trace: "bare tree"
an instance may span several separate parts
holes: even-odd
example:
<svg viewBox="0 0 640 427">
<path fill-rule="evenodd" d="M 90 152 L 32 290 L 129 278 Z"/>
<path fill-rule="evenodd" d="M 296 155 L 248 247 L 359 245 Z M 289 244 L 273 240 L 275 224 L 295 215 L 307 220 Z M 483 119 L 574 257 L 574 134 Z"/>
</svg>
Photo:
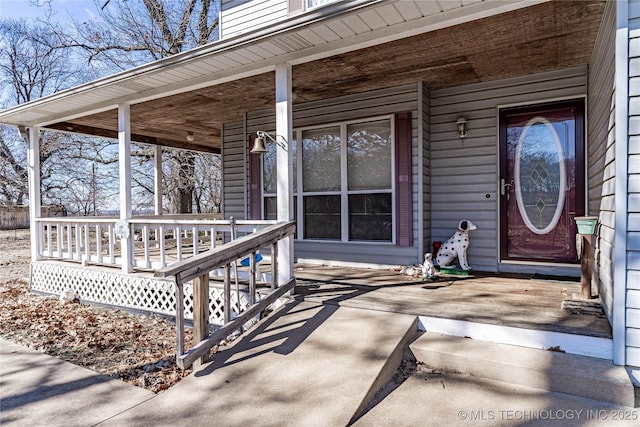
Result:
<svg viewBox="0 0 640 427">
<path fill-rule="evenodd" d="M 101 74 L 112 73 L 114 67 L 124 69 L 175 54 L 217 39 L 219 0 L 93 0 L 100 11 L 100 16 L 85 22 L 75 22 L 72 30 L 55 25 L 51 19 L 44 25 L 31 26 L 22 21 L 3 21 L 0 30 L 0 79 L 5 106 L 25 102 L 77 84 Z M 41 164 L 43 200 L 47 199 L 68 205 L 67 210 L 72 213 L 88 212 L 88 206 L 78 201 L 65 200 L 64 189 L 73 183 L 74 189 L 68 194 L 95 199 L 98 191 L 112 192 L 108 176 L 117 156 L 109 147 L 111 142 L 58 134 L 44 133 L 41 142 Z M 194 179 L 197 163 L 207 162 L 211 165 L 211 155 L 201 155 L 184 151 L 175 150 L 164 153 L 168 211 L 172 213 L 192 212 L 194 205 L 199 212 L 208 205 L 220 207 L 220 190 L 198 188 L 197 186 L 217 182 L 202 178 Z M 23 203 L 27 193 L 26 147 L 15 130 L 4 130 L 0 136 L 0 203 Z M 138 162 L 133 178 L 136 188 L 136 200 L 141 201 L 140 209 L 147 209 L 152 205 L 153 197 L 149 149 L 136 147 L 132 153 Z M 46 8 L 49 17 L 54 13 L 49 0 L 28 0 L 33 4 Z M 77 162 L 83 162 L 82 171 L 97 169 L 98 173 L 81 176 Z M 73 179 L 66 175 L 66 170 L 77 173 Z M 210 203 L 202 199 L 209 196 L 218 198 Z M 73 65 L 83 63 L 85 67 L 80 71 Z M 109 196 L 101 194 L 100 201 Z M 93 202 L 93 212 L 98 210 Z"/>
<path fill-rule="evenodd" d="M 81 73 L 70 64 L 68 52 L 50 49 L 49 45 L 57 42 L 56 31 L 47 26 L 39 24 L 28 25 L 25 20 L 2 20 L 0 24 L 0 86 L 4 89 L 0 96 L 5 107 L 29 101 L 76 84 Z M 25 203 L 28 192 L 26 161 L 26 146 L 23 139 L 13 127 L 1 126 L 0 133 L 0 203 L 9 205 Z M 42 137 L 41 162 L 45 162 L 59 150 L 60 138 L 49 134 Z"/>
<path fill-rule="evenodd" d="M 88 62 L 96 62 L 124 69 L 173 55 L 218 39 L 218 24 L 219 0 L 94 0 L 99 13 L 99 19 L 83 22 L 75 22 L 76 28 L 75 37 L 65 45 L 80 48 L 87 52 Z M 196 200 L 196 182 L 193 177 L 197 159 L 200 155 L 192 152 L 176 150 L 169 150 L 165 156 L 167 160 L 165 169 L 169 179 L 165 180 L 168 197 L 168 209 L 170 213 L 183 213 L 192 212 L 194 205 L 201 206 L 202 199 Z M 197 193 L 201 198 L 206 191 L 198 189 Z"/>
</svg>

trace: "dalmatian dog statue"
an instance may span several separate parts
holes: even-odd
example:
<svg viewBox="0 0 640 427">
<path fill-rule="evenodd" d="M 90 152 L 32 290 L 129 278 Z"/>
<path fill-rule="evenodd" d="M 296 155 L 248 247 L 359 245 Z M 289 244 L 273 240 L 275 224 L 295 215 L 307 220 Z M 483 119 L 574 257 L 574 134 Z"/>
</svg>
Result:
<svg viewBox="0 0 640 427">
<path fill-rule="evenodd" d="M 436 257 L 436 262 L 439 267 L 446 267 L 457 258 L 462 269 L 466 271 L 471 269 L 467 262 L 467 250 L 469 246 L 469 232 L 477 229 L 477 226 L 468 220 L 460 220 L 458 227 L 458 231 L 441 246 Z"/>
</svg>

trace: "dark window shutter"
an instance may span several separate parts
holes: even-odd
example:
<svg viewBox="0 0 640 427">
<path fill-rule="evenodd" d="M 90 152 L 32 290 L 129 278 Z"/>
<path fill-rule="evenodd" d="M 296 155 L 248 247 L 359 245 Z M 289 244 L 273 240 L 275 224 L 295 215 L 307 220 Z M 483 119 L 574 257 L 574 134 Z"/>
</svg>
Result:
<svg viewBox="0 0 640 427">
<path fill-rule="evenodd" d="M 396 182 L 396 242 L 398 246 L 413 246 L 413 222 L 412 169 L 412 146 L 411 123 L 411 112 L 396 114 L 395 121 L 395 142 Z"/>
<path fill-rule="evenodd" d="M 289 0 L 287 1 L 288 7 L 288 16 L 294 15 L 300 13 L 304 11 L 304 1 L 306 0 Z"/>
<path fill-rule="evenodd" d="M 261 156 L 259 155 L 250 153 L 250 151 L 253 146 L 257 134 L 250 134 L 248 140 L 247 154 L 248 158 L 248 219 L 258 220 L 262 219 L 262 194 L 261 187 L 262 183 L 261 170 Z"/>
</svg>

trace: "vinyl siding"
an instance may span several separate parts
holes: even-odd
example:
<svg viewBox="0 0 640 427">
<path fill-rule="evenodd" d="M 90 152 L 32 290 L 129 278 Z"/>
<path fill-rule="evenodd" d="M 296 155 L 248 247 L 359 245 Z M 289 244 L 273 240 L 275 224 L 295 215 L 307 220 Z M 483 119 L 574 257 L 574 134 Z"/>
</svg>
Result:
<svg viewBox="0 0 640 427">
<path fill-rule="evenodd" d="M 576 268 L 499 264 L 499 169 L 498 107 L 533 104 L 552 100 L 580 98 L 586 94 L 586 67 L 568 69 L 497 81 L 435 91 L 431 92 L 431 138 L 430 142 L 431 200 L 431 235 L 433 240 L 445 241 L 452 235 L 461 219 L 469 219 L 479 227 L 472 232 L 469 253 L 469 262 L 472 268 L 484 271 L 527 271 L 551 274 L 579 274 Z M 455 123 L 461 114 L 468 120 L 468 136 L 464 139 L 459 139 Z"/>
<path fill-rule="evenodd" d="M 426 88 L 422 86 L 422 109 L 423 113 L 422 122 L 422 189 L 422 208 L 423 216 L 422 220 L 424 232 L 423 233 L 423 252 L 433 252 L 430 230 L 431 230 L 431 178 L 430 131 L 430 94 Z"/>
<path fill-rule="evenodd" d="M 611 1 L 606 8 L 600 30 L 594 48 L 590 63 L 589 82 L 589 95 L 587 109 L 587 138 L 588 202 L 588 214 L 599 216 L 600 227 L 594 241 L 595 260 L 594 267 L 595 271 L 592 275 L 592 283 L 596 288 L 610 323 L 612 321 L 613 305 L 613 251 L 615 223 L 615 197 L 615 163 L 614 154 L 615 148 L 614 123 L 615 107 L 614 103 L 615 57 L 615 5 Z"/>
<path fill-rule="evenodd" d="M 626 329 L 626 365 L 640 367 L 640 322 L 636 319 L 640 319 L 640 1 L 629 1 L 629 104 L 628 108 L 629 120 L 629 136 L 627 148 L 628 156 L 628 184 L 627 234 L 626 243 L 627 262 Z"/>
<path fill-rule="evenodd" d="M 223 0 L 221 5 L 220 18 L 220 39 L 227 38 L 254 30 L 256 28 L 275 23 L 284 19 L 287 17 L 287 0 Z"/>
<path fill-rule="evenodd" d="M 223 128 L 222 160 L 223 188 L 223 204 L 222 211 L 224 219 L 232 216 L 237 219 L 246 219 L 247 215 L 247 192 L 246 157 L 244 125 L 242 122 L 225 124 Z"/>
<path fill-rule="evenodd" d="M 412 186 L 414 193 L 418 187 L 418 102 L 417 85 L 408 85 L 401 87 L 384 89 L 355 95 L 350 95 L 319 101 L 295 104 L 293 110 L 293 127 L 298 128 L 394 114 L 400 112 L 412 111 Z M 417 221 L 418 197 L 413 198 L 413 246 L 401 247 L 389 244 L 346 243 L 307 241 L 295 241 L 295 257 L 300 260 L 333 263 L 354 263 L 389 266 L 412 264 L 421 262 L 422 255 L 418 253 L 418 241 L 423 238 L 420 234 Z M 238 169 L 239 152 L 245 144 L 237 138 L 228 136 L 226 131 L 223 147 L 234 155 L 228 160 L 223 154 L 223 162 L 225 166 L 225 180 L 229 179 L 234 183 L 247 182 L 246 156 L 243 170 Z M 260 130 L 271 131 L 275 130 L 275 111 L 270 109 L 251 112 L 247 113 L 246 134 Z M 230 185 L 225 181 L 225 200 L 234 201 L 247 200 L 246 186 Z M 240 217 L 240 208 L 235 204 L 231 206 L 225 206 L 225 218 L 233 212 Z M 226 173 L 228 161 L 233 172 Z"/>
</svg>

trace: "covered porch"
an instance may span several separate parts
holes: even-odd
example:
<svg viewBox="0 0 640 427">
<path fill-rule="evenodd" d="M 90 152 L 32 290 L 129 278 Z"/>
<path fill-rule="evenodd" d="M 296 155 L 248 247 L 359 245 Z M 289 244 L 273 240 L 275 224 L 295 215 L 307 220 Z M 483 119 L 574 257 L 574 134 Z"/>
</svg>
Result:
<svg viewBox="0 0 640 427">
<path fill-rule="evenodd" d="M 51 109 L 46 101 L 12 109 L 8 118 L 19 123 L 30 144 L 34 271 L 54 258 L 75 270 L 116 272 L 120 277 L 148 279 L 156 271 L 208 256 L 233 240 L 229 216 L 245 221 L 248 235 L 274 224 L 263 219 L 271 212 L 280 224 L 296 219 L 299 228 L 278 245 L 281 286 L 296 276 L 298 297 L 414 314 L 425 320 L 427 328 L 446 329 L 466 337 L 490 333 L 491 340 L 498 340 L 511 329 L 539 331 L 543 348 L 559 346 L 545 337 L 555 333 L 606 340 L 594 345 L 612 359 L 611 330 L 606 319 L 562 311 L 562 299 L 579 293 L 579 282 L 551 283 L 513 274 L 539 269 L 577 273 L 577 264 L 550 265 L 521 262 L 504 262 L 500 252 L 501 196 L 498 133 L 498 108 L 579 98 L 589 105 L 589 111 L 607 110 L 609 97 L 587 89 L 591 76 L 598 76 L 599 55 L 592 47 L 599 36 L 611 29 L 602 23 L 606 2 L 523 1 L 519 2 L 473 2 L 456 10 L 425 10 L 425 2 L 351 2 L 330 5 L 323 20 L 295 21 L 216 43 L 138 70 L 121 73 L 74 92 L 74 106 L 67 105 L 62 92 Z M 305 128 L 337 125 L 345 129 L 355 120 L 388 119 L 390 139 L 398 147 L 400 122 L 407 150 L 405 171 L 396 173 L 386 190 L 394 229 L 386 242 L 351 241 L 346 224 L 333 241 L 305 237 L 302 177 L 295 181 L 293 143 Z M 120 217 L 111 219 L 75 218 L 64 219 L 40 218 L 38 190 L 38 137 L 41 129 L 118 138 L 120 153 Z M 224 201 L 221 218 L 172 218 L 162 215 L 161 188 L 156 177 L 156 217 L 136 217 L 132 212 L 130 145 L 132 141 L 169 147 L 222 154 Z M 493 272 L 469 278 L 418 283 L 382 266 L 420 262 L 434 240 L 445 240 L 451 233 L 451 225 L 473 212 L 479 227 L 469 253 L 474 269 Z M 268 195 L 262 184 L 264 161 L 248 152 L 257 131 L 267 131 L 281 142 L 276 149 L 277 189 Z M 594 194 L 586 204 L 590 214 L 601 215 L 604 148 L 587 149 L 588 184 L 584 190 Z M 368 269 L 294 267 L 294 256 L 304 260 L 333 261 L 379 267 Z M 460 138 L 454 123 L 462 113 L 468 119 L 469 137 Z M 611 283 L 597 283 L 611 314 Z M 611 263 L 604 255 L 591 274 L 607 273 Z M 383 157 L 390 170 L 400 169 L 391 155 Z M 400 182 L 411 184 L 401 200 Z M 588 127 L 589 141 L 596 141 L 597 131 Z M 346 203 L 342 204 L 342 222 L 347 224 Z M 346 166 L 336 169 L 346 182 Z M 217 281 L 208 270 L 198 275 Z M 269 196 L 277 201 L 268 213 Z M 225 270 L 226 288 L 233 279 Z M 345 202 L 350 194 L 345 190 L 339 197 Z"/>
</svg>

